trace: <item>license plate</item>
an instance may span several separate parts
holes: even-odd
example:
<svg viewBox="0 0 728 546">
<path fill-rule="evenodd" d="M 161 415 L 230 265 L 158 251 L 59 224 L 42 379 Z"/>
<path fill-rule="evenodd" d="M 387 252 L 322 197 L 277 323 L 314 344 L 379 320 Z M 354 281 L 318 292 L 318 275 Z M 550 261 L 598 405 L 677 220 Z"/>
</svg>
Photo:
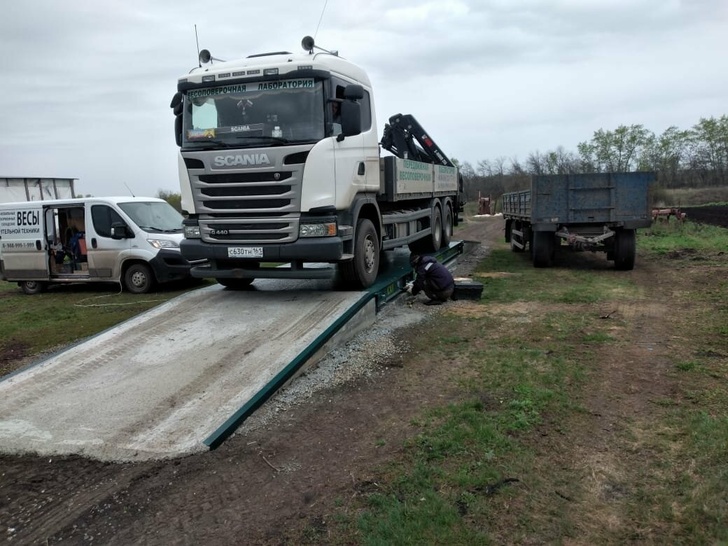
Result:
<svg viewBox="0 0 728 546">
<path fill-rule="evenodd" d="M 228 247 L 228 258 L 263 258 L 263 247 Z"/>
</svg>

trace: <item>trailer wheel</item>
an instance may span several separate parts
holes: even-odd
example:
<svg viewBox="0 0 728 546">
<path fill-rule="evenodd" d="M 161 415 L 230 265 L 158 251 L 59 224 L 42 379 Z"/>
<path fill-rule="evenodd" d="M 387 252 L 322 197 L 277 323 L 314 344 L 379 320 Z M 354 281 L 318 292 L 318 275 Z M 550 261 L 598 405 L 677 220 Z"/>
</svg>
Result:
<svg viewBox="0 0 728 546">
<path fill-rule="evenodd" d="M 47 287 L 46 283 L 38 281 L 23 281 L 18 283 L 25 294 L 29 295 L 33 295 L 41 293 L 45 291 Z"/>
<path fill-rule="evenodd" d="M 442 228 L 441 247 L 448 247 L 451 242 L 454 228 L 453 225 L 453 217 L 452 210 L 449 206 L 445 206 L 443 223 Z"/>
<path fill-rule="evenodd" d="M 215 280 L 220 284 L 226 288 L 233 290 L 241 290 L 245 289 L 251 285 L 254 280 L 253 278 L 216 278 Z"/>
<path fill-rule="evenodd" d="M 635 264 L 636 252 L 636 241 L 635 230 L 620 230 L 615 233 L 614 250 L 614 257 L 615 269 L 624 271 L 633 269 Z"/>
<path fill-rule="evenodd" d="M 145 264 L 139 263 L 134 263 L 128 267 L 124 275 L 124 286 L 130 293 L 137 294 L 149 293 L 155 284 L 155 280 L 150 267 Z"/>
<path fill-rule="evenodd" d="M 380 262 L 380 249 L 378 235 L 372 222 L 366 218 L 361 218 L 357 223 L 355 238 L 355 251 L 353 259 L 345 262 L 341 262 L 339 267 L 342 278 L 345 284 L 352 289 L 360 289 L 367 288 L 373 284 L 378 275 Z"/>
<path fill-rule="evenodd" d="M 555 238 L 553 232 L 540 231 L 533 233 L 532 251 L 533 255 L 533 263 L 534 267 L 545 268 L 552 266 L 555 250 Z"/>
</svg>

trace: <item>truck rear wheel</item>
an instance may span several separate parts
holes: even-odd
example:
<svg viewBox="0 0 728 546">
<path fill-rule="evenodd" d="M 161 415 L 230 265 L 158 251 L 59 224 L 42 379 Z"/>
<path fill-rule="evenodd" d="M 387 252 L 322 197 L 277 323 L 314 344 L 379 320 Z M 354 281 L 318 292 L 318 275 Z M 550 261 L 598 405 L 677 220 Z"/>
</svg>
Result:
<svg viewBox="0 0 728 546">
<path fill-rule="evenodd" d="M 41 293 L 45 291 L 47 287 L 46 283 L 38 281 L 23 281 L 18 283 L 25 294 L 29 295 L 33 295 Z"/>
<path fill-rule="evenodd" d="M 437 205 L 432 211 L 430 224 L 431 230 L 430 235 L 413 242 L 408 245 L 411 252 L 421 254 L 436 252 L 440 249 L 443 243 L 443 237 L 442 214 L 440 209 Z"/>
<path fill-rule="evenodd" d="M 375 281 L 379 271 L 380 259 L 380 251 L 378 235 L 372 222 L 368 219 L 362 218 L 357 223 L 354 247 L 354 259 L 341 263 L 339 267 L 343 281 L 349 287 L 353 289 L 361 289 L 370 287 Z"/>
<path fill-rule="evenodd" d="M 615 233 L 614 250 L 614 257 L 615 269 L 620 270 L 631 270 L 634 268 L 636 255 L 636 241 L 635 230 L 620 230 Z"/>
<path fill-rule="evenodd" d="M 128 267 L 124 275 L 124 287 L 131 293 L 138 294 L 142 294 L 150 292 L 156 282 L 150 267 L 145 264 L 139 263 L 134 263 Z"/>
<path fill-rule="evenodd" d="M 454 227 L 453 222 L 453 218 L 452 209 L 448 206 L 446 206 L 444 212 L 441 243 L 441 247 L 447 247 L 451 243 Z"/>
<path fill-rule="evenodd" d="M 533 256 L 533 263 L 534 267 L 545 268 L 552 266 L 555 250 L 555 235 L 551 232 L 542 231 L 533 233 L 533 246 L 532 250 Z"/>
</svg>

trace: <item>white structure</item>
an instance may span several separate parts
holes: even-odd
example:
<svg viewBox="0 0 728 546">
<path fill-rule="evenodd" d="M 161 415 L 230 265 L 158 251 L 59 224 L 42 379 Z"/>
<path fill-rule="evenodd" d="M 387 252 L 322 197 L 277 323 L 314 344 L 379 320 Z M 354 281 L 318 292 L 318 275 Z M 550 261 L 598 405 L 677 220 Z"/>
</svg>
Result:
<svg viewBox="0 0 728 546">
<path fill-rule="evenodd" d="M 74 188 L 74 182 L 78 179 L 74 178 L 51 178 L 37 177 L 33 178 L 5 177 L 0 177 L 0 203 L 4 203 L 28 201 L 40 201 L 56 199 L 69 199 L 75 197 Z"/>
</svg>

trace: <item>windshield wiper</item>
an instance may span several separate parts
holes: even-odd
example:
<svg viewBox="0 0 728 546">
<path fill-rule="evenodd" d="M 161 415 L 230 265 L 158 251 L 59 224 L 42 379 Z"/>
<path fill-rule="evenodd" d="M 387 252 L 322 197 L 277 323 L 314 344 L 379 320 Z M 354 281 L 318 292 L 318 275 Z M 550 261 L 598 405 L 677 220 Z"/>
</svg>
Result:
<svg viewBox="0 0 728 546">
<path fill-rule="evenodd" d="M 182 227 L 172 229 L 168 229 L 151 226 L 142 226 L 138 226 L 145 231 L 150 231 L 164 233 L 178 233 L 183 231 Z"/>
<path fill-rule="evenodd" d="M 285 138 L 280 137 L 276 137 L 264 135 L 237 135 L 233 138 L 240 139 L 262 139 L 282 144 L 286 144 L 292 142 Z"/>
</svg>

